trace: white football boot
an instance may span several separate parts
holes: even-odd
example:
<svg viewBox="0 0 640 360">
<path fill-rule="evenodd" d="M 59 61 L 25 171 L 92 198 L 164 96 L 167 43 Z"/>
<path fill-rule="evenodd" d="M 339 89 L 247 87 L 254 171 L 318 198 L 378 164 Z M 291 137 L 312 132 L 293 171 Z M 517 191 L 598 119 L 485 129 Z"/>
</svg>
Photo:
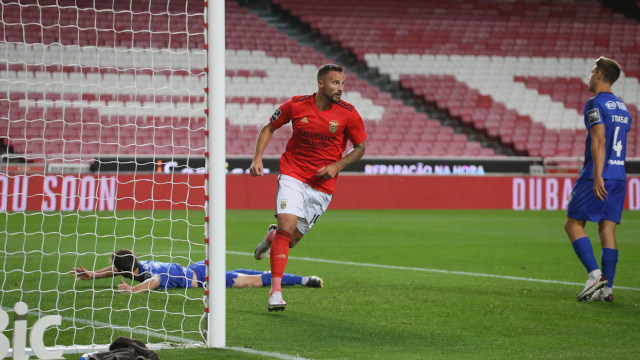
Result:
<svg viewBox="0 0 640 360">
<path fill-rule="evenodd" d="M 600 289 L 595 291 L 586 301 L 591 302 L 612 302 L 613 300 L 611 289 L 612 288 L 604 287 Z"/>
<path fill-rule="evenodd" d="M 579 301 L 583 301 L 590 298 L 596 291 L 604 287 L 608 282 L 604 275 L 602 275 L 601 271 L 598 269 L 593 271 L 593 272 L 589 274 L 589 278 L 586 283 L 585 287 L 582 292 L 578 295 L 577 300 Z"/>
<path fill-rule="evenodd" d="M 272 235 L 272 232 L 275 232 L 278 226 L 272 223 L 268 228 L 267 232 L 264 238 L 257 246 L 254 252 L 254 257 L 256 260 L 260 260 L 264 257 L 268 256 L 270 252 L 271 242 L 273 239 L 274 235 Z"/>
<path fill-rule="evenodd" d="M 282 293 L 278 291 L 274 291 L 269 297 L 268 304 L 268 310 L 271 311 L 284 311 L 287 305 L 285 301 L 284 301 L 282 297 Z"/>
</svg>

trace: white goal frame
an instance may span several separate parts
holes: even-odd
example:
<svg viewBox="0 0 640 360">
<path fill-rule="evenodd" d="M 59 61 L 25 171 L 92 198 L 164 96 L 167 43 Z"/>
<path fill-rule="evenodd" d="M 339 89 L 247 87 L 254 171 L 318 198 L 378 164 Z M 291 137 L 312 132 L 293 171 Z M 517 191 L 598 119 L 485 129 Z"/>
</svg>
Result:
<svg viewBox="0 0 640 360">
<path fill-rule="evenodd" d="M 208 123 L 209 135 L 208 141 L 209 155 L 209 177 L 208 188 L 210 196 L 207 205 L 208 212 L 211 216 L 208 228 L 209 242 L 208 250 L 210 286 L 208 300 L 209 315 L 208 322 L 207 345 L 211 347 L 225 347 L 226 333 L 226 289 L 225 285 L 226 259 L 226 180 L 225 165 L 226 161 L 225 98 L 225 9 L 224 0 L 209 0 L 207 4 L 209 50 L 207 54 L 209 67 L 208 82 L 208 88 L 210 92 L 208 99 L 209 119 Z"/>
</svg>

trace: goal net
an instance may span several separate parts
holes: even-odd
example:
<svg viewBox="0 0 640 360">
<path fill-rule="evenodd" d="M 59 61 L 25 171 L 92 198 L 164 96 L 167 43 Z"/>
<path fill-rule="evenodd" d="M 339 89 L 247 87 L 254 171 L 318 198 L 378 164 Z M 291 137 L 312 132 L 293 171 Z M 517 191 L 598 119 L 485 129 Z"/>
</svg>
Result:
<svg viewBox="0 0 640 360">
<path fill-rule="evenodd" d="M 70 269 L 80 267 L 95 271 L 111 265 L 110 254 L 119 249 L 131 249 L 139 259 L 180 263 L 184 266 L 206 259 L 205 222 L 206 82 L 205 10 L 203 1 L 181 0 L 3 0 L 0 5 L 0 195 L 0 304 L 4 312 L 11 313 L 18 301 L 28 304 L 28 325 L 46 315 L 61 315 L 63 324 L 45 331 L 44 345 L 73 349 L 98 348 L 120 336 L 133 337 L 149 345 L 167 343 L 203 343 L 206 298 L 205 289 L 177 289 L 131 294 L 118 292 L 120 281 L 135 284 L 120 276 L 92 281 L 75 281 Z M 12 324 L 4 332 L 11 335 Z"/>
</svg>

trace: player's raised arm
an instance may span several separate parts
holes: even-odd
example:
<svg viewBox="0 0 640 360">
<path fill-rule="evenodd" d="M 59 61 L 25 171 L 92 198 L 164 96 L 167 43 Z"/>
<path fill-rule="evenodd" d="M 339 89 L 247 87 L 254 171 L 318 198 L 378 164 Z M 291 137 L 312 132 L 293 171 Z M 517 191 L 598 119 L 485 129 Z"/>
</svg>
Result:
<svg viewBox="0 0 640 360">
<path fill-rule="evenodd" d="M 250 172 L 251 176 L 262 176 L 264 168 L 262 158 L 265 150 L 270 141 L 272 136 L 276 129 L 273 125 L 269 122 L 262 127 L 259 133 L 257 140 L 252 163 L 250 167 Z"/>
</svg>

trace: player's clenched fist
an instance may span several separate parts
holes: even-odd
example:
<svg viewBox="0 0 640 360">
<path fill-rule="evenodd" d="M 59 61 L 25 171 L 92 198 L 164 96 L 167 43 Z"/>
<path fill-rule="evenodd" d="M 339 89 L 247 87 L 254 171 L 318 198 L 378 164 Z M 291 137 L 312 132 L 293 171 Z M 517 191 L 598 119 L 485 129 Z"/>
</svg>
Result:
<svg viewBox="0 0 640 360">
<path fill-rule="evenodd" d="M 262 162 L 257 162 L 253 161 L 250 167 L 250 174 L 255 177 L 258 176 L 263 176 L 263 166 Z"/>
</svg>

